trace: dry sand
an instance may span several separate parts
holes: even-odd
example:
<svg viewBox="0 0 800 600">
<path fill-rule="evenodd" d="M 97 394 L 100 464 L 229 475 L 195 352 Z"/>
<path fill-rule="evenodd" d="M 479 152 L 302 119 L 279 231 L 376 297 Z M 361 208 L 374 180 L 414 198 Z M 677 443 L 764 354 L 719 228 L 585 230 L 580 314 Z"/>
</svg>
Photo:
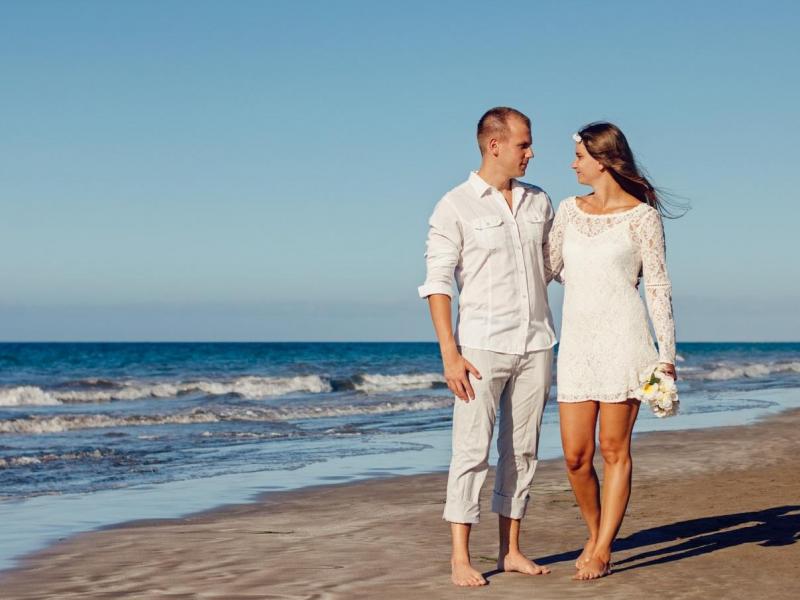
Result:
<svg viewBox="0 0 800 600">
<path fill-rule="evenodd" d="M 475 528 L 472 548 L 476 566 L 489 574 L 489 586 L 464 591 L 449 584 L 448 527 L 441 520 L 446 474 L 412 476 L 266 495 L 254 504 L 233 506 L 177 520 L 127 524 L 76 536 L 24 559 L 18 568 L 0 575 L 1 599 L 188 598 L 243 599 L 341 599 L 556 598 L 800 598 L 800 460 L 800 411 L 792 411 L 750 426 L 646 434 L 634 440 L 635 480 L 631 504 L 613 555 L 617 567 L 611 577 L 591 582 L 572 582 L 573 564 L 586 534 L 559 460 L 539 464 L 528 517 L 523 523 L 523 550 L 554 570 L 550 575 L 534 577 L 491 572 L 496 558 L 496 519 L 487 506 L 492 477 L 484 488 L 483 523 Z"/>
</svg>

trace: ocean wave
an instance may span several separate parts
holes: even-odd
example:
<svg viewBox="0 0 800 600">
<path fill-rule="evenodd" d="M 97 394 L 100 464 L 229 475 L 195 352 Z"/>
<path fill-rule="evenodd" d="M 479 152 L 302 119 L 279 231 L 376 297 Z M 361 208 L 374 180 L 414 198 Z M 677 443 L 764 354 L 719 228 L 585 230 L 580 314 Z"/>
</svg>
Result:
<svg viewBox="0 0 800 600">
<path fill-rule="evenodd" d="M 219 432 L 203 431 L 199 436 L 203 438 L 241 439 L 257 440 L 272 439 L 289 437 L 292 435 L 285 432 L 275 432 L 277 431 L 265 432 L 235 431 L 225 431 Z"/>
<path fill-rule="evenodd" d="M 117 454 L 112 451 L 103 451 L 96 449 L 91 451 L 60 453 L 62 454 L 51 453 L 29 456 L 24 455 L 4 458 L 0 458 L 0 469 L 38 465 L 54 462 L 65 461 L 96 460 L 107 458 Z"/>
<path fill-rule="evenodd" d="M 59 400 L 47 392 L 38 387 L 32 386 L 16 386 L 18 387 L 0 389 L 0 406 L 47 405 L 57 405 L 62 403 Z"/>
<path fill-rule="evenodd" d="M 390 401 L 372 404 L 354 404 L 265 408 L 195 409 L 172 414 L 130 415 L 83 414 L 56 416 L 32 416 L 15 419 L 0 420 L 0 434 L 44 434 L 86 429 L 170 425 L 183 425 L 232 421 L 278 422 L 300 420 L 431 410 L 447 407 L 452 403 L 452 398 L 448 396 L 441 398 L 430 398 Z"/>
<path fill-rule="evenodd" d="M 761 363 L 721 365 L 717 365 L 710 369 L 685 374 L 685 377 L 689 379 L 722 380 L 726 380 L 744 378 L 760 378 L 777 373 L 800 373 L 800 362 L 794 360 L 793 362 L 771 363 Z"/>
<path fill-rule="evenodd" d="M 93 389 L 71 390 L 52 389 L 46 390 L 33 386 L 22 386 L 0 389 L 0 406 L 43 405 L 50 405 L 80 403 L 98 403 L 116 401 L 126 401 L 150 398 L 172 398 L 193 393 L 201 393 L 212 396 L 225 395 L 237 395 L 246 399 L 260 399 L 273 396 L 279 396 L 299 392 L 322 393 L 331 391 L 330 381 L 315 375 L 290 377 L 265 377 L 247 376 L 228 381 L 213 381 L 205 380 L 185 382 L 163 383 L 132 382 L 126 381 L 116 383 L 104 381 Z"/>
<path fill-rule="evenodd" d="M 354 377 L 354 390 L 366 393 L 375 393 L 410 390 L 417 389 L 429 389 L 437 387 L 446 387 L 445 378 L 441 374 L 435 373 L 426 373 L 422 374 L 405 374 L 397 375 L 365 374 Z"/>
<path fill-rule="evenodd" d="M 112 381 L 103 379 L 90 379 L 67 382 L 52 389 L 44 389 L 34 386 L 23 386 L 0 388 L 0 406 L 18 406 L 101 403 L 117 401 L 131 401 L 152 398 L 170 399 L 197 393 L 213 396 L 234 395 L 251 401 L 296 393 L 328 393 L 334 391 L 354 391 L 367 394 L 384 393 L 420 389 L 445 388 L 446 384 L 441 374 L 435 373 L 389 375 L 377 374 L 358 374 L 342 380 L 333 380 L 317 375 L 303 375 L 284 377 L 245 376 L 230 380 L 202 380 L 179 382 Z"/>
<path fill-rule="evenodd" d="M 220 420 L 216 415 L 201 410 L 188 414 L 115 416 L 100 414 L 55 416 L 51 417 L 36 416 L 0 421 L 0 433 L 13 434 L 36 434 L 57 433 L 75 430 L 101 428 L 171 424 L 183 424 L 216 422 Z"/>
</svg>

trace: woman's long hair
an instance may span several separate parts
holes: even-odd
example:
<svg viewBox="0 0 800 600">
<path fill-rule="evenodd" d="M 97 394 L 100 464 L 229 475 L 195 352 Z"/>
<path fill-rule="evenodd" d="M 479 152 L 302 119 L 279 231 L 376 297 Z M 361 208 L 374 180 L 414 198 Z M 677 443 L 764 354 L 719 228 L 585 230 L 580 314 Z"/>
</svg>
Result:
<svg viewBox="0 0 800 600">
<path fill-rule="evenodd" d="M 614 124 L 607 122 L 594 122 L 580 129 L 577 134 L 590 155 L 607 169 L 616 182 L 628 193 L 654 208 L 664 217 L 675 218 L 682 216 L 688 209 L 688 205 L 665 198 L 666 194 L 654 187 L 637 162 L 623 132 Z M 674 210 L 681 211 L 678 215 Z"/>
</svg>

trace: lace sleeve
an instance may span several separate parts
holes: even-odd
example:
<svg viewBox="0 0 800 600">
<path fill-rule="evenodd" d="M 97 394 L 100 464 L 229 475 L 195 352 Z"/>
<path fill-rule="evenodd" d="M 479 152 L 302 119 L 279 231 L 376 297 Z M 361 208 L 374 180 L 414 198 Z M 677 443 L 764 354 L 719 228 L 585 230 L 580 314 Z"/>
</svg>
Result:
<svg viewBox="0 0 800 600">
<path fill-rule="evenodd" d="M 562 248 L 563 244 L 565 213 L 563 202 L 558 209 L 554 218 L 546 234 L 542 249 L 545 275 L 546 279 L 548 283 L 554 279 L 560 283 L 564 283 L 562 274 L 563 262 Z"/>
<path fill-rule="evenodd" d="M 658 343 L 659 361 L 674 364 L 676 352 L 675 343 L 675 330 L 672 307 L 671 285 L 666 266 L 664 230 L 660 215 L 656 210 L 647 210 L 645 215 L 634 228 L 634 236 L 639 245 L 642 261 L 642 267 L 645 283 L 645 293 L 648 309 Z"/>
</svg>

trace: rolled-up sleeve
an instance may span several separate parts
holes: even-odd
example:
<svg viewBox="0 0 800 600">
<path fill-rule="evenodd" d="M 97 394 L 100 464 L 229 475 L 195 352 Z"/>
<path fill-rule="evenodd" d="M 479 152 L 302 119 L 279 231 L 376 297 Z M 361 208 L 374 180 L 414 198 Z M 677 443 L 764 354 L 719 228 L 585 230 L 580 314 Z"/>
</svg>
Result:
<svg viewBox="0 0 800 600">
<path fill-rule="evenodd" d="M 425 253 L 427 273 L 425 283 L 418 288 L 419 296 L 424 299 L 433 294 L 443 294 L 452 298 L 453 294 L 454 278 L 455 269 L 459 262 L 463 245 L 463 232 L 456 212 L 447 198 L 443 198 L 436 206 L 430 219 Z"/>
</svg>

